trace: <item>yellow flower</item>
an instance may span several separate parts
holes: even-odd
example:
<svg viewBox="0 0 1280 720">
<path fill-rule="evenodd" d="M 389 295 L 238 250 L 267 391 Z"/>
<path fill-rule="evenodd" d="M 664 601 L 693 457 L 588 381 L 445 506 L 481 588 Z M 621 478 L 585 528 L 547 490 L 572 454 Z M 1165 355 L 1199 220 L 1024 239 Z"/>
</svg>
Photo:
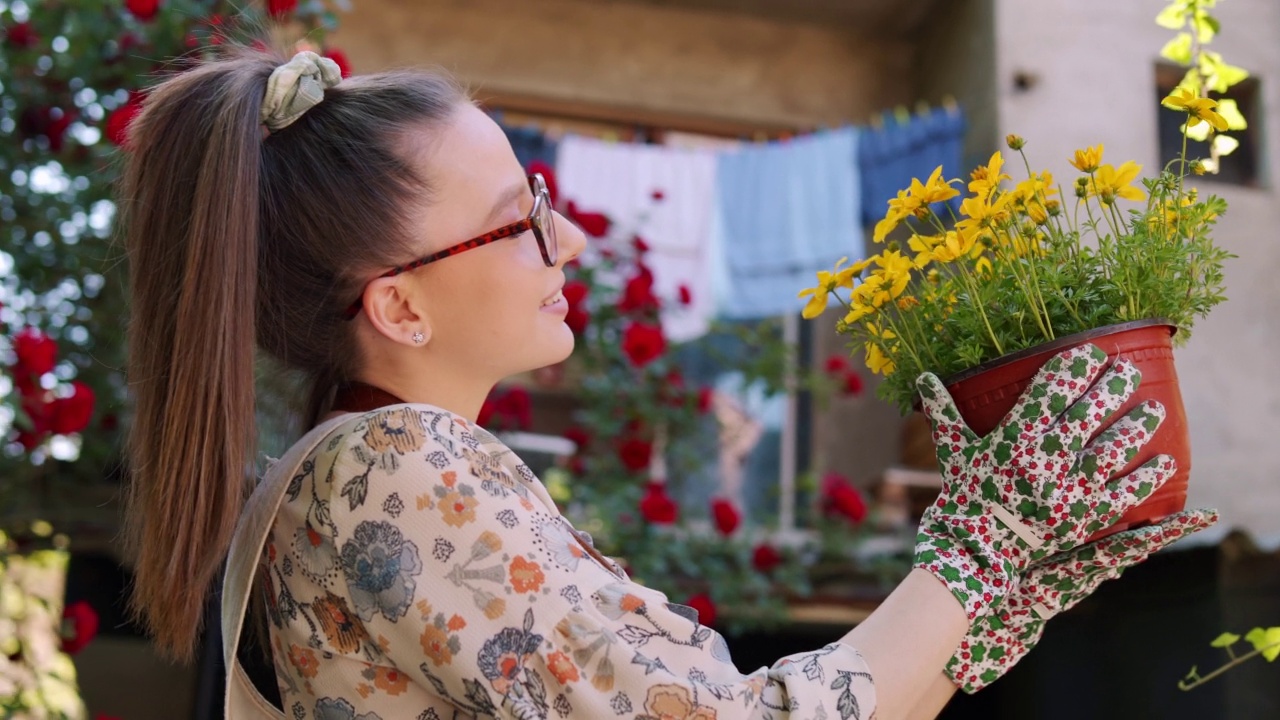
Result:
<svg viewBox="0 0 1280 720">
<path fill-rule="evenodd" d="M 934 203 L 946 201 L 959 195 L 959 191 L 950 186 L 950 182 L 941 177 L 943 166 L 938 166 L 922 186 L 917 179 L 913 179 L 910 189 L 912 195 L 920 201 L 922 206 L 927 206 Z"/>
<path fill-rule="evenodd" d="M 1162 104 L 1170 108 L 1184 111 L 1188 113 L 1187 128 L 1197 127 L 1202 122 L 1208 122 L 1218 133 L 1228 130 L 1228 124 L 1225 118 L 1214 110 L 1219 103 L 1215 100 L 1200 97 L 1189 89 L 1184 87 L 1178 87 L 1171 95 L 1163 99 Z"/>
<path fill-rule="evenodd" d="M 996 151 L 991 157 L 987 165 L 976 168 L 971 174 L 971 182 L 967 185 L 970 192 L 985 200 L 988 195 L 997 188 L 1001 180 L 1012 178 L 1002 172 L 1003 159 L 1000 151 Z"/>
<path fill-rule="evenodd" d="M 959 221 L 956 225 L 956 230 L 976 235 L 978 230 L 989 229 L 1008 218 L 1006 210 L 1013 198 L 1011 194 L 1005 193 L 994 199 L 982 196 L 967 198 L 962 202 L 960 210 L 965 219 Z"/>
<path fill-rule="evenodd" d="M 1117 198 L 1139 201 L 1143 200 L 1146 196 L 1144 191 L 1131 185 L 1141 171 L 1142 166 L 1131 161 L 1126 161 L 1118 169 L 1109 164 L 1099 166 L 1095 175 L 1091 182 L 1090 193 L 1098 196 L 1105 202 L 1110 202 Z"/>
<path fill-rule="evenodd" d="M 896 229 L 909 213 L 904 212 L 899 208 L 894 207 L 894 200 L 889 200 L 890 208 L 885 217 L 876 224 L 873 234 L 873 238 L 874 242 L 879 243 L 883 242 L 889 233 Z M 899 191 L 899 199 L 904 197 L 906 191 Z"/>
<path fill-rule="evenodd" d="M 1038 203 L 1033 203 L 1028 206 L 1027 211 L 1032 220 L 1038 225 L 1044 225 L 1048 220 L 1048 212 L 1044 206 Z"/>
<path fill-rule="evenodd" d="M 895 364 L 881 349 L 877 344 L 869 343 L 866 347 L 866 363 L 869 370 L 876 374 L 891 375 L 895 368 Z"/>
<path fill-rule="evenodd" d="M 1047 171 L 1039 174 L 1033 174 L 1028 178 L 1017 184 L 1013 193 L 1016 197 L 1016 201 L 1025 204 L 1029 204 L 1035 201 L 1043 202 L 1058 192 L 1054 186 L 1052 174 Z"/>
<path fill-rule="evenodd" d="M 944 241 L 933 252 L 934 257 L 940 262 L 947 263 L 953 262 L 965 256 L 974 249 L 976 242 L 976 233 L 956 230 L 948 232 Z"/>
<path fill-rule="evenodd" d="M 802 316 L 806 319 L 816 318 L 824 312 L 830 295 L 836 289 L 841 287 L 851 289 L 853 278 L 861 268 L 865 268 L 868 261 L 861 261 L 853 266 L 841 270 L 841 265 L 846 262 L 848 258 L 841 258 L 836 264 L 832 271 L 817 271 L 817 277 L 818 283 L 816 287 L 808 288 L 799 292 L 797 297 L 811 296 L 802 312 Z"/>
<path fill-rule="evenodd" d="M 874 313 L 876 309 L 873 305 L 860 302 L 855 302 L 851 304 L 851 308 L 844 319 L 845 324 L 851 324 L 860 320 Z"/>
<path fill-rule="evenodd" d="M 943 240 L 943 236 L 925 236 L 915 235 L 908 240 L 908 248 L 917 253 L 913 261 L 916 267 L 923 269 L 933 259 L 932 250 Z"/>
<path fill-rule="evenodd" d="M 1074 154 L 1074 158 L 1069 161 L 1072 165 L 1082 172 L 1091 173 L 1097 169 L 1101 162 L 1104 147 L 1101 143 L 1096 146 L 1082 150 L 1076 150 Z"/>
<path fill-rule="evenodd" d="M 992 262 L 986 257 L 980 257 L 975 265 L 975 271 L 980 275 L 985 276 L 990 275 L 993 271 Z"/>
</svg>

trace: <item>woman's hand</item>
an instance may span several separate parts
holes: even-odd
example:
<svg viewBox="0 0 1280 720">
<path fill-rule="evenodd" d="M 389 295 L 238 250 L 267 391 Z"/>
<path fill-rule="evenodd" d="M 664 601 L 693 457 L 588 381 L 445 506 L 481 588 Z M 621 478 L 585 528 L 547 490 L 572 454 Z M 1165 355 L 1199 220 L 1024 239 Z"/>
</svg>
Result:
<svg viewBox="0 0 1280 720">
<path fill-rule="evenodd" d="M 1164 418 L 1163 407 L 1153 401 L 1145 402 L 1089 441 L 1138 387 L 1141 375 L 1132 363 L 1120 358 L 1107 370 L 1105 352 L 1091 344 L 1061 352 L 1046 363 L 999 426 L 981 439 L 967 426 L 941 381 L 931 373 L 922 374 L 917 382 L 931 424 L 944 484 L 939 497 L 922 518 L 914 563 L 939 578 L 962 604 L 971 622 L 994 611 L 1006 597 L 1016 592 L 1018 579 L 1033 561 L 1076 547 L 1095 532 L 1110 526 L 1172 476 L 1176 465 L 1171 457 L 1161 454 L 1127 476 L 1111 479 L 1153 435 Z"/>
<path fill-rule="evenodd" d="M 1218 520 L 1215 510 L 1195 510 L 1176 514 L 1157 524 L 1116 534 L 1032 565 L 1000 612 L 976 621 L 944 670 L 955 685 L 967 693 L 973 693 L 1000 677 L 1032 649 L 1041 637 L 1045 623 L 1057 614 L 1067 611 L 1093 592 L 1104 581 L 1118 577 L 1129 567 L 1136 565 L 1175 541 L 1212 526 Z"/>
</svg>

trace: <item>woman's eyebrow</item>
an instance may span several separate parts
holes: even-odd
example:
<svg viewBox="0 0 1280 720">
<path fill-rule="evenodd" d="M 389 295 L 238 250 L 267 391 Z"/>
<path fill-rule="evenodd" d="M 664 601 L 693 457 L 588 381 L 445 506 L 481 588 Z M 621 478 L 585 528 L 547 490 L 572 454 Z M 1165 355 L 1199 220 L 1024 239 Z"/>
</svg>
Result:
<svg viewBox="0 0 1280 720">
<path fill-rule="evenodd" d="M 525 193 L 529 192 L 527 184 L 511 185 L 501 194 L 488 215 L 486 217 L 483 224 L 486 227 L 497 220 L 501 215 L 505 211 Z"/>
</svg>

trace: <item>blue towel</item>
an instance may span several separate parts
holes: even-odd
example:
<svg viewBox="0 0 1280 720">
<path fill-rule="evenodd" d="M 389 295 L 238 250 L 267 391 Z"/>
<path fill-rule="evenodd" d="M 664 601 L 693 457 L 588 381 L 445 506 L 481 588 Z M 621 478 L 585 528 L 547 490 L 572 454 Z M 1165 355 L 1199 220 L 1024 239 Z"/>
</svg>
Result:
<svg viewBox="0 0 1280 720">
<path fill-rule="evenodd" d="M 719 155 L 717 167 L 718 202 L 724 255 L 727 261 L 729 289 L 721 314 L 732 319 L 760 318 L 799 312 L 805 303 L 796 293 L 814 285 L 816 270 L 830 269 L 841 256 L 858 257 L 864 252 L 860 218 L 861 193 L 856 165 L 859 132 L 847 126 L 779 142 L 751 145 Z"/>
<path fill-rule="evenodd" d="M 962 111 L 934 108 L 927 113 L 914 116 L 906 123 L 900 123 L 890 114 L 886 114 L 883 128 L 867 129 L 859 145 L 858 165 L 862 180 L 862 223 L 872 225 L 885 216 L 888 201 L 896 196 L 899 190 L 907 188 L 913 178 L 926 179 L 938 165 L 943 166 L 945 177 L 967 178 L 962 156 L 965 121 Z M 960 197 L 949 201 L 952 211 L 959 211 Z M 944 217 L 948 212 L 944 205 L 933 209 Z"/>
<path fill-rule="evenodd" d="M 539 128 L 508 125 L 502 121 L 501 115 L 493 116 L 502 128 L 511 144 L 516 156 L 522 167 L 527 168 L 535 161 L 539 160 L 554 168 L 556 159 L 557 142 L 546 136 Z"/>
</svg>

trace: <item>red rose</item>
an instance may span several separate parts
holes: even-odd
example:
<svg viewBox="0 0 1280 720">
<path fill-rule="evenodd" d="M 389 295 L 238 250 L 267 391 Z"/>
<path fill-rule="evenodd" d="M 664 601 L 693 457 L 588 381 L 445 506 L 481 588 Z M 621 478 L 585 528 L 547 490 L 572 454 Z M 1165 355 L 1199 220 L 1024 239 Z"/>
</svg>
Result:
<svg viewBox="0 0 1280 720">
<path fill-rule="evenodd" d="M 763 573 L 769 573 L 783 562 L 783 556 L 772 545 L 762 543 L 754 548 L 752 559 L 753 566 L 759 571 Z"/>
<path fill-rule="evenodd" d="M 133 16 L 139 20 L 144 22 L 152 20 L 158 12 L 160 0 L 125 0 L 125 7 Z"/>
<path fill-rule="evenodd" d="M 49 429 L 56 434 L 67 434 L 80 432 L 88 426 L 94 409 L 95 396 L 91 388 L 83 382 L 77 380 L 72 382 L 74 389 L 74 394 L 69 397 L 56 399 L 49 405 Z"/>
<path fill-rule="evenodd" d="M 343 51 L 335 48 L 331 48 L 324 51 L 324 56 L 332 60 L 338 65 L 340 72 L 342 78 L 350 77 L 352 73 L 351 66 L 349 60 Z"/>
<path fill-rule="evenodd" d="M 687 306 L 692 303 L 692 292 L 687 284 L 680 284 L 677 290 L 678 296 L 678 300 L 681 305 Z"/>
<path fill-rule="evenodd" d="M 108 140 L 117 146 L 128 149 L 128 129 L 142 108 L 143 100 L 143 93 L 136 91 L 130 91 L 128 99 L 125 103 L 114 110 L 108 115 L 105 124 L 105 134 Z"/>
<path fill-rule="evenodd" d="M 650 245 L 638 235 L 632 239 L 632 244 L 633 248 L 637 254 L 642 255 L 650 250 Z"/>
<path fill-rule="evenodd" d="M 665 483 L 661 482 L 649 482 L 645 496 L 639 502 L 639 509 L 642 516 L 649 523 L 663 525 L 674 523 L 678 515 L 678 507 L 673 499 L 666 494 Z"/>
<path fill-rule="evenodd" d="M 586 327 L 590 320 L 590 314 L 584 309 L 579 307 L 569 309 L 566 315 L 565 323 L 575 335 L 582 335 L 585 331 Z"/>
<path fill-rule="evenodd" d="M 699 413 L 704 414 L 710 410 L 711 408 L 714 395 L 714 391 L 709 387 L 703 387 L 698 391 L 697 409 Z"/>
<path fill-rule="evenodd" d="M 36 45 L 39 41 L 39 37 L 29 22 L 22 22 L 11 25 L 6 32 L 6 41 L 10 46 L 21 49 L 28 49 Z"/>
<path fill-rule="evenodd" d="M 49 122 L 45 129 L 44 133 L 48 140 L 52 152 L 60 152 L 63 147 L 63 142 L 66 131 L 75 118 L 74 113 L 58 108 L 51 108 L 49 112 Z"/>
<path fill-rule="evenodd" d="M 732 502 L 723 498 L 715 498 L 711 504 L 712 514 L 716 527 L 722 535 L 729 536 L 738 528 L 741 522 L 741 515 Z"/>
<path fill-rule="evenodd" d="M 660 325 L 648 323 L 634 322 L 625 329 L 622 343 L 624 351 L 633 365 L 638 368 L 643 367 L 659 357 L 665 352 L 666 344 Z"/>
<path fill-rule="evenodd" d="M 848 395 L 855 396 L 859 395 L 863 389 L 863 382 L 861 376 L 855 371 L 851 370 L 844 374 L 844 393 Z"/>
<path fill-rule="evenodd" d="M 566 216 L 580 227 L 587 235 L 598 238 L 603 237 L 608 233 L 611 223 L 606 215 L 599 213 L 585 212 L 578 209 L 574 202 L 571 200 L 567 202 Z"/>
<path fill-rule="evenodd" d="M 829 473 L 824 476 L 822 483 L 822 496 L 827 512 L 842 515 L 855 524 L 862 522 L 867 514 L 867 506 L 861 492 L 842 476 L 836 473 Z"/>
<path fill-rule="evenodd" d="M 563 294 L 570 307 L 574 307 L 584 302 L 588 295 L 590 288 L 585 282 L 578 280 L 572 280 L 565 283 L 562 289 Z"/>
<path fill-rule="evenodd" d="M 618 455 L 624 466 L 633 471 L 641 471 L 649 466 L 652 453 L 652 443 L 637 437 L 632 437 L 623 441 L 618 448 Z"/>
<path fill-rule="evenodd" d="M 565 430 L 563 434 L 564 438 L 574 442 L 577 447 L 577 451 L 581 451 L 589 445 L 591 440 L 591 435 L 586 429 L 580 426 L 572 426 Z"/>
<path fill-rule="evenodd" d="M 97 634 L 99 623 L 99 617 L 90 604 L 84 601 L 77 601 L 67 606 L 63 612 L 64 626 L 70 634 L 64 634 L 61 645 L 63 651 L 69 654 L 76 654 L 88 644 Z"/>
<path fill-rule="evenodd" d="M 658 309 L 659 301 L 653 292 L 653 276 L 647 269 L 642 268 L 639 273 L 628 280 L 624 288 L 622 297 L 619 302 L 618 307 L 621 312 L 628 313 L 641 312 Z"/>
<path fill-rule="evenodd" d="M 520 429 L 527 429 L 532 425 L 531 410 L 531 400 L 527 389 L 516 385 L 497 398 L 495 405 L 495 411 L 502 416 L 503 420 L 510 423 Z"/>
<path fill-rule="evenodd" d="M 558 185 L 554 170 L 549 164 L 541 160 L 533 160 L 527 168 L 527 173 L 531 174 L 536 173 L 541 174 L 547 186 L 549 198 L 553 207 L 556 207 L 558 202 Z"/>
<path fill-rule="evenodd" d="M 830 374 L 835 375 L 843 373 L 849 369 L 849 363 L 845 356 L 836 354 L 828 357 L 825 362 L 825 371 Z"/>
<path fill-rule="evenodd" d="M 476 419 L 476 424 L 482 427 L 488 427 L 496 411 L 496 404 L 491 394 L 483 402 Z"/>
<path fill-rule="evenodd" d="M 298 0 L 267 0 L 266 4 L 268 12 L 274 18 L 280 19 L 295 10 L 297 5 Z"/>
<path fill-rule="evenodd" d="M 17 356 L 16 370 L 39 376 L 51 371 L 56 364 L 57 348 L 56 341 L 36 329 L 27 327 L 13 337 L 14 349 Z"/>
<path fill-rule="evenodd" d="M 710 626 L 714 624 L 717 615 L 716 606 L 710 597 L 704 593 L 699 593 L 686 600 L 684 604 L 696 610 L 698 614 L 700 624 Z"/>
</svg>

